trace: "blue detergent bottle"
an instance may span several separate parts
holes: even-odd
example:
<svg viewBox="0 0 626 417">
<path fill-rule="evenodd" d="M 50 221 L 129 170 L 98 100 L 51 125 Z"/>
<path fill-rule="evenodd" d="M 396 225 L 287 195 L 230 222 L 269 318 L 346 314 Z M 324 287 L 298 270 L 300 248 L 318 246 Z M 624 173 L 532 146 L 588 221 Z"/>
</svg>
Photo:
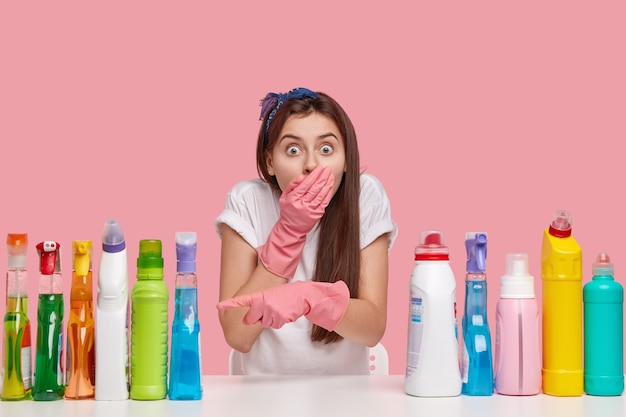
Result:
<svg viewBox="0 0 626 417">
<path fill-rule="evenodd" d="M 177 232 L 176 237 L 177 271 L 175 283 L 175 308 L 172 326 L 172 337 L 170 361 L 169 388 L 168 395 L 170 400 L 197 400 L 202 399 L 201 373 L 200 334 L 200 326 L 198 318 L 196 260 L 197 233 L 193 232 Z"/>
<path fill-rule="evenodd" d="M 493 395 L 494 388 L 491 337 L 487 317 L 487 283 L 486 278 L 487 234 L 482 232 L 467 232 L 465 240 L 467 255 L 465 289 L 465 303 L 462 321 L 463 345 L 462 370 L 462 394 L 473 396 L 488 396 Z"/>
<path fill-rule="evenodd" d="M 593 277 L 583 288 L 584 314 L 584 390 L 588 395 L 605 396 L 620 396 L 624 390 L 623 337 L 623 304 L 624 294 L 622 285 L 614 280 L 614 269 L 608 254 L 600 252 L 592 268 Z"/>
</svg>

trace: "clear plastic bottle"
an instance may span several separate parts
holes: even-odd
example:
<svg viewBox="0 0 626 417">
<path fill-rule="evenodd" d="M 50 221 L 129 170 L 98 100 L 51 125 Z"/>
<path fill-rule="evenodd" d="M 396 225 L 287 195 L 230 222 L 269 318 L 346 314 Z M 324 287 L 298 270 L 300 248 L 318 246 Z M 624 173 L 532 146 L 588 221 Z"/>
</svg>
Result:
<svg viewBox="0 0 626 417">
<path fill-rule="evenodd" d="M 167 396 L 168 334 L 168 306 L 169 296 L 167 287 L 164 281 L 162 250 L 162 244 L 160 240 L 141 240 L 137 262 L 137 281 L 133 287 L 131 294 L 131 376 L 130 395 L 133 400 L 156 400 L 163 399 Z"/>
<path fill-rule="evenodd" d="M 538 305 L 535 296 L 533 276 L 529 275 L 528 254 L 524 253 L 506 254 L 506 273 L 501 277 L 500 296 L 496 308 L 496 337 L 494 366 L 495 380 L 495 389 L 500 394 L 522 396 L 539 394 L 541 390 L 541 359 L 539 335 L 539 318 Z"/>
<path fill-rule="evenodd" d="M 102 235 L 102 251 L 99 265 L 97 302 L 96 309 L 96 369 L 95 400 L 125 400 L 129 398 L 128 352 L 128 312 L 129 308 L 127 255 L 124 235 L 118 220 L 110 219 L 105 222 Z"/>
<path fill-rule="evenodd" d="M 196 263 L 197 234 L 193 232 L 177 232 L 176 237 L 177 271 L 175 286 L 175 308 L 172 326 L 172 336 L 169 375 L 169 399 L 174 400 L 198 400 L 202 398 L 200 341 L 200 325 L 198 317 L 197 286 Z"/>
<path fill-rule="evenodd" d="M 73 257 L 73 264 L 72 283 L 70 291 L 70 314 L 68 319 L 67 350 L 67 386 L 65 392 L 65 399 L 90 399 L 95 397 L 95 325 L 93 305 L 92 260 L 92 240 L 72 241 Z"/>
<path fill-rule="evenodd" d="M 599 396 L 619 396 L 624 392 L 623 305 L 624 295 L 623 286 L 613 278 L 614 268 L 607 253 L 600 253 L 592 267 L 592 280 L 583 287 L 584 315 L 584 389 L 587 394 Z"/>
<path fill-rule="evenodd" d="M 461 392 L 462 384 L 458 358 L 458 343 L 455 310 L 456 298 L 455 293 L 456 283 L 449 259 L 449 248 L 445 246 L 442 232 L 437 230 L 420 231 L 420 242 L 415 251 L 415 264 L 410 281 L 410 306 L 409 310 L 407 356 L 405 382 L 405 390 L 408 395 L 427 397 L 459 396 Z"/>
<path fill-rule="evenodd" d="M 62 362 L 63 354 L 63 337 L 64 301 L 61 268 L 61 245 L 53 241 L 43 241 L 36 246 L 40 261 L 39 293 L 37 318 L 38 318 L 34 379 L 33 384 L 33 399 L 39 401 L 47 401 L 63 399 L 65 388 L 63 366 Z"/>
<path fill-rule="evenodd" d="M 8 234 L 6 242 L 8 251 L 8 265 L 6 277 L 6 308 L 3 321 L 2 385 L 0 391 L 0 400 L 23 400 L 32 398 L 32 362 L 30 324 L 28 316 L 28 286 L 26 264 L 26 257 L 28 241 L 28 234 Z"/>
<path fill-rule="evenodd" d="M 485 272 L 486 268 L 487 248 L 487 234 L 483 232 L 467 232 L 465 239 L 465 243 L 467 255 L 465 285 L 465 303 L 462 321 L 463 343 L 462 372 L 462 394 L 474 396 L 489 396 L 493 394 L 493 370 L 491 336 L 488 323 L 487 302 L 487 277 Z"/>
<path fill-rule="evenodd" d="M 542 375 L 542 387 L 545 394 L 556 396 L 579 396 L 583 395 L 582 316 L 582 249 L 572 235 L 572 218 L 567 210 L 557 210 L 549 227 L 545 229 L 543 235 L 541 264 L 542 278 L 542 352 L 543 356 Z"/>
</svg>

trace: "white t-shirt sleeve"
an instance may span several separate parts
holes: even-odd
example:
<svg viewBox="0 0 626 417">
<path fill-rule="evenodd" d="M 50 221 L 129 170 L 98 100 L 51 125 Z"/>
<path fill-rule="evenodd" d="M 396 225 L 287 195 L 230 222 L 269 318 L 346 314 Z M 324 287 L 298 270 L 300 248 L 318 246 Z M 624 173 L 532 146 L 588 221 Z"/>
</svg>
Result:
<svg viewBox="0 0 626 417">
<path fill-rule="evenodd" d="M 219 237 L 220 233 L 219 225 L 223 223 L 229 226 L 254 248 L 258 247 L 263 244 L 269 232 L 278 218 L 278 211 L 277 198 L 270 186 L 259 179 L 254 179 L 241 182 L 235 185 L 228 194 L 223 211 L 213 222 Z"/>
<path fill-rule="evenodd" d="M 384 234 L 389 234 L 389 250 L 390 250 L 397 236 L 398 229 L 397 225 L 391 216 L 391 209 L 390 202 L 384 188 L 378 179 L 370 174 L 361 174 L 361 181 L 360 209 L 361 223 L 361 247 L 364 248 L 370 244 L 380 236 Z"/>
</svg>

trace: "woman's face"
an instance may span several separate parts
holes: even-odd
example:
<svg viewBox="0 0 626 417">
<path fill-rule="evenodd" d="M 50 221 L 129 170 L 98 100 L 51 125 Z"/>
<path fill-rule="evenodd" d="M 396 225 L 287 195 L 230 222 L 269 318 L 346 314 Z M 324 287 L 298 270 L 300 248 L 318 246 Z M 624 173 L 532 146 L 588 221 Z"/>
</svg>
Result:
<svg viewBox="0 0 626 417">
<path fill-rule="evenodd" d="M 308 175 L 315 167 L 320 166 L 330 167 L 334 178 L 333 195 L 340 185 L 345 169 L 345 150 L 344 141 L 334 121 L 328 117 L 317 112 L 304 115 L 297 114 L 289 117 L 285 123 L 273 148 L 267 157 L 268 172 L 276 177 L 279 186 L 283 191 L 291 180 L 301 175 Z"/>
</svg>

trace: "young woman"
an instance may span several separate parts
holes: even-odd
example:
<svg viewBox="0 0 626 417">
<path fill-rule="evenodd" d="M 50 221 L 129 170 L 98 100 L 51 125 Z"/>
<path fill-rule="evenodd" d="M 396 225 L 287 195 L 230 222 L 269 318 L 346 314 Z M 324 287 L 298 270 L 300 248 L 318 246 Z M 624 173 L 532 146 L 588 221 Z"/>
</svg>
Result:
<svg viewBox="0 0 626 417">
<path fill-rule="evenodd" d="M 237 183 L 228 194 L 224 210 L 214 222 L 222 241 L 219 316 L 226 342 L 242 354 L 243 369 L 245 374 L 369 374 L 368 347 L 378 344 L 386 329 L 388 254 L 397 234 L 397 226 L 391 217 L 390 204 L 384 188 L 376 178 L 360 171 L 358 147 L 352 123 L 340 105 L 328 95 L 298 87 L 284 94 L 269 93 L 262 101 L 261 125 L 257 146 L 257 166 L 260 178 Z"/>
</svg>

